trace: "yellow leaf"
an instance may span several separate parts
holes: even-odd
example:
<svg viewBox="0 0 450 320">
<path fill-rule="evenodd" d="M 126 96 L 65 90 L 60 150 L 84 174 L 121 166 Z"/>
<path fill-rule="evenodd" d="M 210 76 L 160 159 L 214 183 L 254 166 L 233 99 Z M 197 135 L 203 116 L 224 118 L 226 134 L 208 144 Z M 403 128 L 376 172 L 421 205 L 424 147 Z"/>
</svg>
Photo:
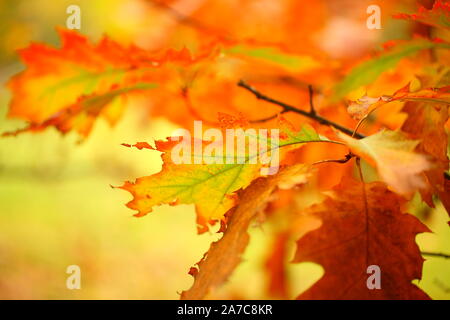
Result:
<svg viewBox="0 0 450 320">
<path fill-rule="evenodd" d="M 277 173 L 279 160 L 278 150 L 282 147 L 298 147 L 304 143 L 311 142 L 320 142 L 337 143 L 321 138 L 310 126 L 305 126 L 299 131 L 294 131 L 282 126 L 278 141 L 274 142 L 271 132 L 267 144 L 267 149 L 263 152 L 258 147 L 256 153 L 251 153 L 250 148 L 251 144 L 250 139 L 245 139 L 246 147 L 245 160 L 235 155 L 230 156 L 226 151 L 218 159 L 222 163 L 206 162 L 212 158 L 203 154 L 195 153 L 195 141 L 194 145 L 194 154 L 188 155 L 187 162 L 180 163 L 174 160 L 173 155 L 174 150 L 180 146 L 179 142 L 171 139 L 167 141 L 156 141 L 156 149 L 145 143 L 139 143 L 134 146 L 140 149 L 144 148 L 157 150 L 162 152 L 163 166 L 160 172 L 150 176 L 138 178 L 135 182 L 127 182 L 119 188 L 129 191 L 135 198 L 126 205 L 130 208 L 139 212 L 135 216 L 143 216 L 152 211 L 152 207 L 164 204 L 195 204 L 200 232 L 207 230 L 207 223 L 221 220 L 226 212 L 238 203 L 237 191 L 245 188 L 254 180 L 261 176 L 268 174 L 272 175 Z M 302 177 L 291 176 L 290 180 L 284 182 L 283 187 L 304 182 Z M 259 161 L 255 162 L 250 161 L 264 154 L 270 158 L 270 168 L 268 162 Z M 206 141 L 200 141 L 204 146 Z M 191 143 L 187 146 L 190 151 Z M 227 161 L 233 159 L 232 163 Z M 275 156 L 276 161 L 272 162 Z"/>
<path fill-rule="evenodd" d="M 427 157 L 414 151 L 419 141 L 406 139 L 403 134 L 397 131 L 384 130 L 371 136 L 358 140 L 350 137 L 342 133 L 338 132 L 338 136 L 347 143 L 353 153 L 357 154 L 375 164 L 378 170 L 380 177 L 397 192 L 403 194 L 409 194 L 426 186 L 422 173 L 432 167 L 432 165 Z"/>
</svg>

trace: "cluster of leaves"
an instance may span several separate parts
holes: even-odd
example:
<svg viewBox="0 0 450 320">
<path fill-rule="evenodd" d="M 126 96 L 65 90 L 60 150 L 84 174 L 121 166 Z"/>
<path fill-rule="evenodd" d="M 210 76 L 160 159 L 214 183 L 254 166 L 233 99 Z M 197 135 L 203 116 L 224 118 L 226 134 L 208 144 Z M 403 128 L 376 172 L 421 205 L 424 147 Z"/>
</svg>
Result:
<svg viewBox="0 0 450 320">
<path fill-rule="evenodd" d="M 421 8 L 417 14 L 400 14 L 395 17 L 427 25 L 428 30 L 440 29 L 439 39 L 417 34 L 409 40 L 389 41 L 380 52 L 350 60 L 332 59 L 302 32 L 293 33 L 289 30 L 318 30 L 323 27 L 316 21 L 324 21 L 322 1 L 308 2 L 309 12 L 303 13 L 294 1 L 285 1 L 284 24 L 256 34 L 252 26 L 262 21 L 264 14 L 254 8 L 246 8 L 255 15 L 250 24 L 234 20 L 232 6 L 225 8 L 206 4 L 188 15 L 180 14 L 163 1 L 154 4 L 155 11 L 168 14 L 177 22 L 156 50 L 145 50 L 133 46 L 125 47 L 105 36 L 97 45 L 76 32 L 60 29 L 61 49 L 41 44 L 32 44 L 18 53 L 27 67 L 7 83 L 13 95 L 8 116 L 27 120 L 28 126 L 4 136 L 54 127 L 64 134 L 74 130 L 83 140 L 88 136 L 98 118 L 103 117 L 113 125 L 121 116 L 129 96 L 138 94 L 147 98 L 152 116 L 162 116 L 190 130 L 195 119 L 212 127 L 229 128 L 275 128 L 280 130 L 281 168 L 275 175 L 262 176 L 259 164 L 242 163 L 234 164 L 174 164 L 170 155 L 175 143 L 169 140 L 158 140 L 153 143 L 139 142 L 133 147 L 161 151 L 163 166 L 159 173 L 120 186 L 133 195 L 128 207 L 137 211 L 136 216 L 143 216 L 159 205 L 195 204 L 199 233 L 208 231 L 218 222 L 222 236 L 190 271 L 195 278 L 193 286 L 180 296 L 186 299 L 202 299 L 227 280 L 238 264 L 249 241 L 248 228 L 256 216 L 275 216 L 281 212 L 291 222 L 280 231 L 269 265 L 273 294 L 284 297 L 284 277 L 280 277 L 284 256 L 280 254 L 289 240 L 298 239 L 294 263 L 312 261 L 324 266 L 326 275 L 298 298 L 323 299 L 327 298 L 424 299 L 429 297 L 410 281 L 421 277 L 423 259 L 415 242 L 415 235 L 428 230 L 419 220 L 404 211 L 405 205 L 416 191 L 430 207 L 440 200 L 450 214 L 450 188 L 447 151 L 448 109 L 450 102 L 450 69 L 449 4 L 438 0 L 430 10 Z M 260 100 L 236 85 L 241 78 L 275 97 L 281 97 L 291 104 L 310 105 L 312 109 L 286 107 L 252 89 Z M 380 266 L 384 274 L 382 290 L 366 290 L 366 267 L 373 264 Z M 324 201 L 303 209 L 298 200 L 309 189 L 327 192 Z M 360 157 L 376 167 L 380 182 L 365 183 L 359 163 Z M 306 217 L 317 222 L 302 237 L 298 227 Z M 352 137 L 330 126 L 330 121 L 354 131 Z M 362 88 L 369 93 L 354 101 L 346 101 Z M 315 97 L 308 95 L 308 83 L 315 87 Z M 180 42 L 189 47 L 178 50 L 164 48 L 177 47 Z M 302 20 L 298 13 L 317 16 Z M 213 25 L 229 25 L 225 31 Z"/>
</svg>

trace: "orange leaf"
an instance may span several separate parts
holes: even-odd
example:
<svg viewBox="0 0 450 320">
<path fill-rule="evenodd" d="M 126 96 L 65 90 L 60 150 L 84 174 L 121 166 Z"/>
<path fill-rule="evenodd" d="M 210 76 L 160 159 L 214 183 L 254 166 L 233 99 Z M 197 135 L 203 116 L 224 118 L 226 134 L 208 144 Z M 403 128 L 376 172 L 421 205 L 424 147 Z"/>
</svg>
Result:
<svg viewBox="0 0 450 320">
<path fill-rule="evenodd" d="M 358 140 L 337 131 L 338 136 L 349 145 L 352 152 L 365 158 L 370 162 L 375 164 L 382 179 L 397 192 L 406 195 L 410 194 L 426 186 L 422 173 L 427 170 L 432 168 L 433 164 L 427 156 L 414 151 L 420 141 L 408 140 L 402 133 L 395 131 L 384 130 L 368 137 Z"/>
<path fill-rule="evenodd" d="M 434 160 L 435 165 L 432 169 L 425 172 L 429 188 L 420 190 L 423 198 L 428 204 L 433 207 L 432 195 L 437 193 L 448 213 L 450 214 L 450 191 L 448 188 L 448 180 L 445 179 L 444 172 L 448 170 L 449 166 L 449 162 L 447 154 L 447 146 L 448 136 L 445 129 L 445 125 L 448 119 L 448 105 L 440 104 L 429 105 L 425 103 L 409 102 L 405 104 L 402 112 L 408 113 L 408 117 L 401 129 L 407 133 L 414 139 L 421 139 L 417 149 L 421 152 L 430 156 Z"/>
<path fill-rule="evenodd" d="M 450 105 L 450 86 L 446 86 L 441 88 L 427 88 L 411 93 L 409 89 L 410 85 L 409 84 L 404 87 L 396 91 L 392 96 L 386 95 L 379 97 L 370 97 L 364 96 L 357 100 L 350 103 L 347 110 L 352 117 L 359 120 L 376 109 L 390 102 L 397 101 L 419 101 L 438 104 Z"/>
<path fill-rule="evenodd" d="M 172 74 L 160 67 L 169 61 L 184 64 L 193 62 L 187 49 L 177 52 L 169 50 L 162 54 L 152 55 L 145 51 L 133 46 L 126 48 L 105 37 L 96 45 L 89 42 L 87 38 L 74 31 L 59 29 L 62 45 L 60 49 L 50 47 L 44 44 L 32 44 L 19 52 L 21 57 L 27 68 L 9 81 L 8 85 L 13 95 L 9 108 L 8 116 L 24 119 L 29 123 L 28 127 L 9 134 L 15 134 L 26 131 L 38 131 L 54 125 L 62 134 L 75 129 L 83 138 L 88 135 L 97 117 L 101 114 L 113 125 L 121 115 L 124 105 L 118 98 L 130 93 L 152 89 Z"/>
<path fill-rule="evenodd" d="M 280 231 L 275 237 L 273 241 L 272 247 L 269 252 L 269 256 L 265 259 L 265 268 L 267 272 L 268 280 L 268 291 L 270 295 L 278 298 L 285 299 L 288 297 L 289 286 L 286 265 L 286 259 L 289 253 L 287 244 L 288 244 L 290 234 L 286 231 Z"/>
<path fill-rule="evenodd" d="M 427 10 L 425 7 L 421 6 L 419 9 L 418 13 L 412 14 L 406 14 L 402 13 L 394 15 L 393 17 L 398 19 L 411 20 L 420 22 L 429 25 L 446 29 L 450 29 L 450 4 L 446 1 L 436 0 L 431 10 Z"/>
</svg>

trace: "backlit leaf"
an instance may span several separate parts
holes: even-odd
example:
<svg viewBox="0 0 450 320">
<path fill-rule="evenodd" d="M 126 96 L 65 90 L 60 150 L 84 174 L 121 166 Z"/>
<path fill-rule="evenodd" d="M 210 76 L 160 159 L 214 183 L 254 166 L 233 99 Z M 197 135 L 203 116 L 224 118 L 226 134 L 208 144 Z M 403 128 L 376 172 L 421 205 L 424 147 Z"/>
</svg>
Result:
<svg viewBox="0 0 450 320">
<path fill-rule="evenodd" d="M 440 0 L 436 0 L 433 5 L 432 9 L 428 10 L 422 6 L 420 7 L 418 12 L 413 14 L 408 14 L 402 13 L 394 15 L 393 17 L 398 19 L 402 19 L 416 21 L 429 25 L 446 29 L 450 29 L 450 2 Z"/>
<path fill-rule="evenodd" d="M 180 142 L 172 141 L 156 141 L 156 150 L 163 152 L 162 156 L 163 162 L 162 170 L 158 173 L 147 177 L 138 178 L 135 182 L 126 182 L 121 188 L 130 192 L 135 198 L 126 205 L 131 209 L 139 211 L 135 216 L 143 216 L 152 211 L 152 207 L 164 204 L 195 204 L 199 222 L 203 231 L 207 222 L 222 219 L 227 211 L 237 204 L 238 200 L 236 192 L 241 189 L 245 189 L 253 180 L 264 174 L 263 167 L 267 167 L 270 163 L 262 164 L 256 158 L 266 154 L 271 156 L 281 148 L 292 146 L 298 147 L 307 142 L 327 142 L 329 141 L 319 137 L 311 127 L 305 126 L 299 131 L 293 131 L 283 124 L 280 134 L 279 143 L 267 138 L 267 148 L 265 154 L 259 151 L 250 154 L 251 139 L 246 139 L 246 155 L 241 164 L 237 162 L 237 155 L 227 154 L 225 149 L 220 159 L 223 164 L 213 163 L 207 163 L 207 159 L 201 154 L 195 153 L 189 155 L 190 163 L 175 164 L 171 152 L 180 146 Z M 227 159 L 231 159 L 233 163 L 227 164 Z M 205 149 L 208 143 L 203 141 Z M 201 159 L 195 164 L 195 158 Z M 197 152 L 193 145 L 192 152 Z M 226 147 L 224 142 L 222 148 Z M 143 145 L 139 143 L 138 148 Z"/>
<path fill-rule="evenodd" d="M 422 173 L 432 167 L 432 164 L 427 157 L 414 151 L 420 141 L 409 140 L 400 132 L 385 130 L 368 137 L 358 140 L 339 132 L 338 136 L 347 143 L 353 153 L 361 156 L 376 165 L 381 178 L 397 192 L 404 194 L 409 194 L 419 189 L 427 187 Z"/>
<path fill-rule="evenodd" d="M 156 88 L 160 82 L 170 76 L 170 72 L 161 69 L 161 65 L 170 61 L 189 64 L 192 60 L 186 49 L 179 52 L 169 50 L 164 54 L 152 55 L 148 52 L 133 46 L 123 47 L 105 36 L 98 44 L 92 44 L 83 36 L 73 31 L 59 29 L 62 45 L 59 49 L 42 44 L 33 44 L 20 51 L 20 55 L 27 68 L 9 81 L 8 85 L 13 95 L 9 108 L 8 116 L 22 119 L 28 122 L 28 127 L 8 134 L 15 134 L 26 131 L 38 131 L 54 125 L 62 134 L 74 129 L 83 137 L 88 135 L 97 117 L 101 115 L 113 125 L 120 117 L 124 107 L 124 101 L 118 100 L 127 94 Z"/>
<path fill-rule="evenodd" d="M 333 190 L 333 194 L 322 203 L 311 207 L 308 213 L 322 220 L 322 225 L 298 240 L 294 262 L 314 262 L 320 264 L 325 270 L 324 276 L 308 290 L 300 295 L 297 299 L 414 299 L 430 299 L 427 295 L 410 281 L 421 278 L 423 260 L 415 240 L 416 234 L 429 231 L 417 218 L 401 211 L 401 205 L 405 202 L 402 198 L 388 190 L 383 183 L 376 182 L 365 185 L 355 181 L 346 181 Z M 368 287 L 377 283 L 370 278 L 374 273 L 368 266 L 377 266 L 379 270 L 380 288 Z"/>
<path fill-rule="evenodd" d="M 412 55 L 421 50 L 435 48 L 450 49 L 450 45 L 446 43 L 435 42 L 422 39 L 418 39 L 413 41 L 403 42 L 395 45 L 390 49 L 381 53 L 376 57 L 360 64 L 353 68 L 350 72 L 340 83 L 335 86 L 333 99 L 338 100 L 342 98 L 350 92 L 364 85 L 366 85 L 376 80 L 381 73 L 392 68 L 402 59 Z"/>
</svg>

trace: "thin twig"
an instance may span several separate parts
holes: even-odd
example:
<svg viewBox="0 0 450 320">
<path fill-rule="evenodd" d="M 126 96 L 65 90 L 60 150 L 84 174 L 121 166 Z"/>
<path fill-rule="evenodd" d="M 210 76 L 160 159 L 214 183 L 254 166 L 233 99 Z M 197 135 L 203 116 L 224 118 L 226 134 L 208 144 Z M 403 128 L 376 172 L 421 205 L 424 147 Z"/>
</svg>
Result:
<svg viewBox="0 0 450 320">
<path fill-rule="evenodd" d="M 320 116 L 315 113 L 310 111 L 308 112 L 269 97 L 263 94 L 242 80 L 238 81 L 238 86 L 242 87 L 254 94 L 256 98 L 279 106 L 283 108 L 282 113 L 289 112 L 293 112 L 302 115 L 311 119 L 323 125 L 326 125 L 334 127 L 339 130 L 349 135 L 352 135 L 354 131 Z M 354 136 L 360 139 L 365 137 L 364 135 L 357 133 Z M 256 121 L 261 121 L 260 119 Z"/>
<path fill-rule="evenodd" d="M 439 257 L 447 259 L 450 259 L 450 255 L 448 254 L 441 253 L 425 252 L 421 252 L 422 255 L 428 256 Z"/>
<path fill-rule="evenodd" d="M 308 85 L 309 97 L 310 110 L 310 114 L 315 115 L 316 115 L 316 112 L 314 107 L 313 98 L 313 89 L 312 85 Z"/>
</svg>

